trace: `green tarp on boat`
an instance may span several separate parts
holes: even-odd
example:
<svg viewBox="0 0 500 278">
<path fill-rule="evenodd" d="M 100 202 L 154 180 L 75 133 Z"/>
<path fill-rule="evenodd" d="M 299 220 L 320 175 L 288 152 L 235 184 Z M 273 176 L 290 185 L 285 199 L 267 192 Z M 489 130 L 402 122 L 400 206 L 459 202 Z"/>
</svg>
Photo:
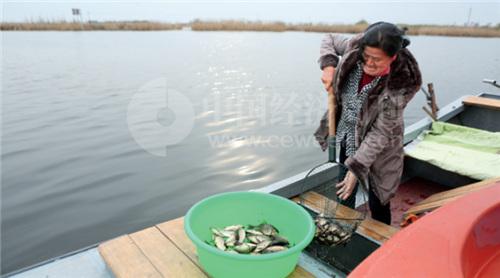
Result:
<svg viewBox="0 0 500 278">
<path fill-rule="evenodd" d="M 431 129 L 423 132 L 416 141 L 416 143 L 411 145 L 407 150 L 406 154 L 417 159 L 425 161 L 446 170 L 450 171 L 476 179 L 481 180 L 500 176 L 500 132 L 490 132 L 473 128 L 441 122 L 434 122 Z"/>
</svg>

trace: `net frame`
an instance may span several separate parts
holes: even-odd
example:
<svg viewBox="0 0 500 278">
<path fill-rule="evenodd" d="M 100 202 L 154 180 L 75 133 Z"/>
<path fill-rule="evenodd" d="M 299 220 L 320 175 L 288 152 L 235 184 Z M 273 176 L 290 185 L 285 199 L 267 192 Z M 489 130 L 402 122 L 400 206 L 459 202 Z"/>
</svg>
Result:
<svg viewBox="0 0 500 278">
<path fill-rule="evenodd" d="M 340 175 L 338 175 L 332 180 L 315 191 L 324 196 L 321 204 L 316 204 L 316 206 L 322 208 L 314 218 L 316 228 L 315 241 L 323 245 L 327 245 L 332 247 L 342 244 L 346 244 L 350 240 L 362 221 L 366 219 L 368 210 L 359 211 L 349 208 L 347 211 L 338 198 L 336 185 L 340 182 Z M 315 166 L 309 170 L 302 180 L 302 189 L 299 198 L 299 204 L 307 208 L 312 209 L 306 203 L 306 193 L 304 188 L 307 183 L 306 181 L 310 178 L 312 173 L 318 168 L 331 162 L 325 162 Z M 330 231 L 331 227 L 340 227 L 342 231 L 347 234 L 338 240 L 336 240 L 333 233 L 330 241 L 327 233 L 320 233 L 326 230 Z M 364 192 L 360 193 L 363 197 L 363 204 L 367 203 L 368 188 L 361 179 L 358 179 L 356 186 Z M 342 163 L 335 162 L 335 164 L 344 169 L 349 169 Z"/>
</svg>

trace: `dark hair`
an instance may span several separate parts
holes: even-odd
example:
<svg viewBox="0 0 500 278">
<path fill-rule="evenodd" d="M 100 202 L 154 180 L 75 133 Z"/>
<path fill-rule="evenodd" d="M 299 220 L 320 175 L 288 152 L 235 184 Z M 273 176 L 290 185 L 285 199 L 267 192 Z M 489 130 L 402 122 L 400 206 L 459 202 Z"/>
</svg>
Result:
<svg viewBox="0 0 500 278">
<path fill-rule="evenodd" d="M 398 53 L 402 48 L 404 48 L 410 44 L 410 40 L 405 36 L 406 28 L 402 29 L 395 25 L 390 23 L 384 22 L 377 22 L 367 27 L 361 40 L 360 47 L 360 56 L 362 54 L 366 46 L 375 47 L 382 49 L 387 55 L 391 57 Z"/>
</svg>

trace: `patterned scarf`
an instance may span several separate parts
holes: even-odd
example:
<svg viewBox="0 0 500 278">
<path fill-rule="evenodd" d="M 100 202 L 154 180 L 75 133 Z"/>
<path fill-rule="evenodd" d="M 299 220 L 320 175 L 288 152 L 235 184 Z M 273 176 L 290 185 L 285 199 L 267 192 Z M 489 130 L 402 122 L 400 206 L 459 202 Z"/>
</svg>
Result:
<svg viewBox="0 0 500 278">
<path fill-rule="evenodd" d="M 348 80 L 341 93 L 342 95 L 342 110 L 340 119 L 336 134 L 337 142 L 345 142 L 346 150 L 346 156 L 349 157 L 353 155 L 357 149 L 355 142 L 355 130 L 358 119 L 359 113 L 371 89 L 377 85 L 381 77 L 379 76 L 374 79 L 368 84 L 363 87 L 359 93 L 358 92 L 359 84 L 363 74 L 362 63 L 358 62 L 356 66 L 349 75 Z"/>
</svg>

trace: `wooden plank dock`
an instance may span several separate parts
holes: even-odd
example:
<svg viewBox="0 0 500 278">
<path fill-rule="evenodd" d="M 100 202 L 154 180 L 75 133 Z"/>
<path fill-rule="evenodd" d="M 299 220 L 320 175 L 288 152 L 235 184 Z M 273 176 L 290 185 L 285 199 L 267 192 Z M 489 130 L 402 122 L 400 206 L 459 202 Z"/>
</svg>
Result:
<svg viewBox="0 0 500 278">
<path fill-rule="evenodd" d="M 183 277 L 189 278 L 204 277 L 209 277 L 203 270 L 200 265 L 197 256 L 195 247 L 184 232 L 184 218 L 182 217 L 159 224 L 131 234 L 125 235 L 119 237 L 103 243 L 99 245 L 98 250 L 104 260 L 115 276 L 119 278 L 129 278 L 151 277 L 151 278 L 172 277 L 178 278 Z M 291 278 L 308 278 L 314 276 L 298 265 L 294 272 L 287 277 Z"/>
</svg>

